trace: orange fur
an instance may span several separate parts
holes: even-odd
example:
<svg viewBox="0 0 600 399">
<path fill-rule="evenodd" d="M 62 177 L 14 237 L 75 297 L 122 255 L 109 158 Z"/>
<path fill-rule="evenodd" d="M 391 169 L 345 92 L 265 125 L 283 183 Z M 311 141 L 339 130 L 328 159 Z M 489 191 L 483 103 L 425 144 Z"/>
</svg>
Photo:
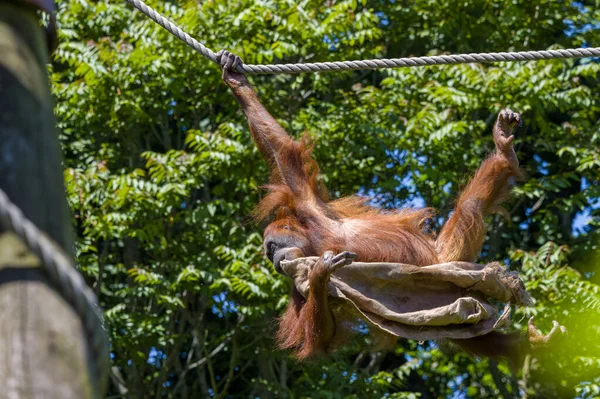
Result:
<svg viewBox="0 0 600 399">
<path fill-rule="evenodd" d="M 300 141 L 292 140 L 261 103 L 247 79 L 224 66 L 223 77 L 232 90 L 247 117 L 254 143 L 271 167 L 272 173 L 267 195 L 256 208 L 255 217 L 262 220 L 274 215 L 274 220 L 265 230 L 265 248 L 274 262 L 279 262 L 292 251 L 295 256 L 320 256 L 326 251 L 340 252 L 349 251 L 356 253 L 359 261 L 370 262 L 386 261 L 423 265 L 455 260 L 472 261 L 477 257 L 485 237 L 484 215 L 501 210 L 500 203 L 508 193 L 511 181 L 521 176 L 515 154 L 508 140 L 512 130 L 509 124 L 519 120 L 510 120 L 512 112 L 499 118 L 494 128 L 494 139 L 499 151 L 484 162 L 457 202 L 456 209 L 436 239 L 424 229 L 424 223 L 432 214 L 430 209 L 391 211 L 385 211 L 369 206 L 364 198 L 349 197 L 330 202 L 326 192 L 318 177 L 319 167 L 311 157 L 312 146 L 306 136 Z M 340 322 L 331 315 L 327 293 L 328 269 L 319 265 L 309 276 L 309 294 L 305 300 L 294 287 L 291 302 L 281 318 L 276 339 L 280 348 L 293 350 L 298 359 L 304 359 L 326 352 L 340 334 Z M 520 353 L 521 346 L 515 336 L 494 333 L 471 340 L 456 341 L 460 345 L 472 353 L 495 357 L 507 356 L 514 358 Z"/>
<path fill-rule="evenodd" d="M 299 327 L 300 321 L 300 314 L 306 302 L 305 300 L 295 287 L 292 288 L 291 300 L 279 321 L 279 329 L 276 335 L 276 340 L 281 349 L 290 349 L 300 347 L 304 340 L 304 329 Z"/>
<path fill-rule="evenodd" d="M 302 142 L 292 147 L 297 154 L 284 154 L 292 157 L 294 165 L 307 180 L 294 180 L 304 187 L 291 187 L 287 184 L 273 184 L 267 187 L 269 193 L 257 207 L 260 219 L 275 214 L 275 221 L 269 227 L 271 234 L 277 234 L 283 220 L 286 227 L 302 234 L 310 241 L 310 251 L 304 251 L 304 256 L 318 256 L 328 249 L 335 252 L 350 251 L 356 253 L 359 261 L 376 262 L 400 262 L 424 266 L 454 260 L 473 261 L 477 257 L 485 236 L 484 216 L 497 210 L 501 201 L 507 196 L 511 180 L 521 176 L 520 171 L 511 167 L 501 155 L 493 155 L 485 161 L 459 199 L 454 213 L 442 230 L 436 241 L 430 233 L 424 232 L 424 223 L 434 212 L 430 209 L 408 209 L 396 211 L 385 211 L 368 205 L 368 199 L 352 196 L 327 202 L 315 174 L 305 172 L 319 170 L 309 156 L 310 152 Z M 310 284 L 317 293 L 305 300 L 295 290 L 288 308 L 282 317 L 276 339 L 279 347 L 283 349 L 293 349 L 295 357 L 301 360 L 327 352 L 336 335 L 319 327 L 328 317 L 321 303 L 326 301 L 326 285 Z M 515 336 L 494 333 L 471 340 L 461 340 L 455 342 L 469 353 L 481 354 L 495 358 L 509 357 L 516 358 L 520 352 L 515 343 L 520 342 Z M 336 331 L 341 332 L 338 320 Z"/>
<path fill-rule="evenodd" d="M 503 212 L 500 203 L 508 197 L 511 179 L 521 179 L 523 175 L 519 169 L 512 167 L 504 157 L 494 154 L 484 162 L 463 192 L 457 203 L 454 213 L 444 226 L 437 240 L 437 248 L 442 261 L 474 261 L 481 249 L 486 232 L 484 216 L 492 213 Z"/>
</svg>

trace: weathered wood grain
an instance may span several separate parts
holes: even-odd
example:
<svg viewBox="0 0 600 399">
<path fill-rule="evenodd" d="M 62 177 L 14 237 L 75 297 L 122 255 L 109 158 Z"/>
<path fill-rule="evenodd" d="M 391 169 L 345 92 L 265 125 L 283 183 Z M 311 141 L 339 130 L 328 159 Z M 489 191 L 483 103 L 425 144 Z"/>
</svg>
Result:
<svg viewBox="0 0 600 399">
<path fill-rule="evenodd" d="M 23 211 L 26 216 L 71 254 L 73 245 L 69 214 L 65 198 L 60 151 L 55 125 L 46 69 L 47 57 L 45 36 L 34 11 L 6 3 L 0 3 L 0 186 Z M 30 254 L 13 233 L 1 232 L 0 237 L 0 398 L 85 399 L 98 395 L 90 379 L 90 361 L 80 320 L 71 307 L 48 285 L 39 265 L 39 260 Z"/>
</svg>

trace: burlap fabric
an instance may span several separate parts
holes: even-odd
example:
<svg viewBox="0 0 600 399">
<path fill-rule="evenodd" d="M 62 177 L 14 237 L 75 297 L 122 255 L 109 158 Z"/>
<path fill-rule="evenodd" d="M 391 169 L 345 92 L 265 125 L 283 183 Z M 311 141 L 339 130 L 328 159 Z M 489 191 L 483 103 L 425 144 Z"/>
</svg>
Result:
<svg viewBox="0 0 600 399">
<path fill-rule="evenodd" d="M 530 304 L 530 298 L 517 274 L 506 270 L 496 262 L 486 265 L 464 262 L 453 262 L 423 267 L 394 263 L 366 263 L 356 262 L 339 269 L 332 275 L 329 284 L 329 296 L 341 299 L 344 306 L 348 306 L 375 326 L 396 336 L 415 340 L 460 339 L 472 338 L 506 326 L 510 317 L 510 304 L 525 305 Z M 310 257 L 281 262 L 285 274 L 294 280 L 294 285 L 307 298 L 309 272 L 319 257 Z M 498 311 L 498 301 L 505 304 L 503 311 Z"/>
</svg>

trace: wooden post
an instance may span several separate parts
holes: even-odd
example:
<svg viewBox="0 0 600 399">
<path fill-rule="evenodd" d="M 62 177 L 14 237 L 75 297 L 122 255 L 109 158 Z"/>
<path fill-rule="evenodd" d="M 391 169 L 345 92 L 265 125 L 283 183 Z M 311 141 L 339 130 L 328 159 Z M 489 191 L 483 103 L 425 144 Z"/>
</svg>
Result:
<svg viewBox="0 0 600 399">
<path fill-rule="evenodd" d="M 70 217 L 65 198 L 61 154 L 56 131 L 46 66 L 48 60 L 45 34 L 33 9 L 0 0 L 0 187 L 22 210 L 27 217 L 72 255 L 73 249 Z M 86 399 L 100 397 L 101 393 L 90 373 L 92 363 L 80 319 L 69 304 L 51 288 L 39 266 L 39 260 L 28 251 L 14 234 L 0 231 L 0 393 L 1 398 Z"/>
</svg>

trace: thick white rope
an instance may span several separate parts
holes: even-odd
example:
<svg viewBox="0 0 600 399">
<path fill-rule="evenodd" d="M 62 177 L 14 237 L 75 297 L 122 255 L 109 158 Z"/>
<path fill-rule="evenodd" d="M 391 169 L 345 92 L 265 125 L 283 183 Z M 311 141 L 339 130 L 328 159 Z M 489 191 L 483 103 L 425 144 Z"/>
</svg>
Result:
<svg viewBox="0 0 600 399">
<path fill-rule="evenodd" d="M 447 64 L 476 63 L 505 62 L 554 59 L 579 58 L 600 56 L 600 48 L 578 48 L 574 49 L 491 53 L 480 53 L 402 58 L 310 63 L 257 65 L 247 64 L 240 64 L 236 70 L 248 74 L 290 74 L 310 72 L 336 71 L 407 67 Z M 206 58 L 217 63 L 217 54 L 193 38 L 170 21 L 145 4 L 142 0 L 126 0 L 132 5 L 175 36 L 197 51 Z"/>
</svg>

